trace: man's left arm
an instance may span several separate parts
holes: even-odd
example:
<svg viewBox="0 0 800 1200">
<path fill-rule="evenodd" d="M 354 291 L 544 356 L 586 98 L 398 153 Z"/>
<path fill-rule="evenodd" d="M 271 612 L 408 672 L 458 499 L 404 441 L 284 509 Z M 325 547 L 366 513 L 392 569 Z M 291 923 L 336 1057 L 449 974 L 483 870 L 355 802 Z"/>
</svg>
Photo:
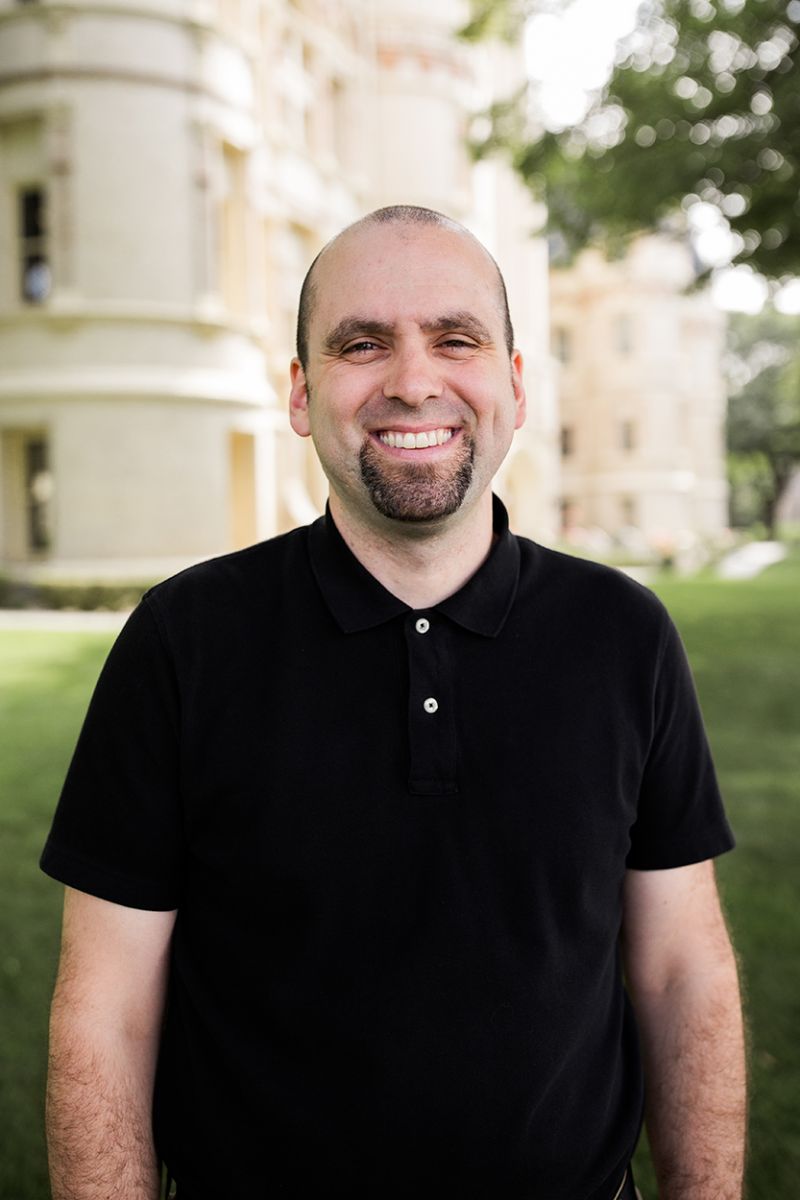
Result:
<svg viewBox="0 0 800 1200">
<path fill-rule="evenodd" d="M 623 948 L 627 984 L 637 1017 L 644 1056 L 646 1091 L 646 1124 L 659 1187 L 659 1200 L 740 1200 L 742 1194 L 746 1112 L 744 1040 L 736 961 L 719 902 L 712 861 L 671 869 L 627 872 L 624 897 Z"/>
</svg>

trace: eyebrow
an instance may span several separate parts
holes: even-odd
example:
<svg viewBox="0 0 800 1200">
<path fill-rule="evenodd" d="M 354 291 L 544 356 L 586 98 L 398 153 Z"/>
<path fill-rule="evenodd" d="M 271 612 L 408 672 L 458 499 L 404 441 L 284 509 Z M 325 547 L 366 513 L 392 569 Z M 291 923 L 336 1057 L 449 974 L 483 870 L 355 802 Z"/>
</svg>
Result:
<svg viewBox="0 0 800 1200">
<path fill-rule="evenodd" d="M 324 339 L 323 349 L 328 352 L 336 351 L 351 338 L 359 335 L 363 336 L 392 337 L 397 326 L 390 322 L 384 322 L 371 318 L 354 315 L 342 319 Z M 493 339 L 487 327 L 473 314 L 466 310 L 458 310 L 421 323 L 420 328 L 426 333 L 461 332 L 473 337 L 478 343 L 489 344 Z"/>
</svg>

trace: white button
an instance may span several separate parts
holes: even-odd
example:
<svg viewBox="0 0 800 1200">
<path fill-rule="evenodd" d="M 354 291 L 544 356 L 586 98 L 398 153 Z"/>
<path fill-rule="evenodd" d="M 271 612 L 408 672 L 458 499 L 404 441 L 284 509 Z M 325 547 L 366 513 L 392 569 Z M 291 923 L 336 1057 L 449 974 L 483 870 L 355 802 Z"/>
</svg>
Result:
<svg viewBox="0 0 800 1200">
<path fill-rule="evenodd" d="M 430 714 L 436 713 L 439 707 L 436 699 L 431 697 L 426 699 L 423 706 L 426 712 Z"/>
<path fill-rule="evenodd" d="M 417 620 L 415 626 L 417 632 L 421 634 L 427 633 L 430 627 L 430 621 L 424 617 Z"/>
</svg>

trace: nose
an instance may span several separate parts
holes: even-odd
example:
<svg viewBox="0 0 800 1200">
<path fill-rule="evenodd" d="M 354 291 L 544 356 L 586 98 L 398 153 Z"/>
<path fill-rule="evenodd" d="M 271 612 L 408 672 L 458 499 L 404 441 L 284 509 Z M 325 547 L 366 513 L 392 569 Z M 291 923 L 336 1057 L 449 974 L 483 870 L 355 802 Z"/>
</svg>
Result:
<svg viewBox="0 0 800 1200">
<path fill-rule="evenodd" d="M 437 365 L 426 346 L 414 343 L 396 346 L 388 362 L 383 387 L 383 394 L 386 399 L 396 399 L 410 407 L 416 407 L 442 394 L 443 384 Z"/>
</svg>

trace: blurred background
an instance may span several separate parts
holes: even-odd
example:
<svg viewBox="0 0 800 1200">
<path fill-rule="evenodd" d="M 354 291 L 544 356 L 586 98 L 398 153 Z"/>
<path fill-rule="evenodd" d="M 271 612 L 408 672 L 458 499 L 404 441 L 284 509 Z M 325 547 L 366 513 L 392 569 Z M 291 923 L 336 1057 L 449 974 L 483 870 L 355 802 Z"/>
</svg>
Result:
<svg viewBox="0 0 800 1200">
<path fill-rule="evenodd" d="M 659 591 L 679 624 L 692 662 L 740 849 L 719 868 L 748 987 L 754 1086 L 750 1197 L 794 1197 L 800 1175 L 800 994 L 797 800 L 800 537 L 800 90 L 797 77 L 799 0 L 109 0 L 0 0 L 0 1037 L 0 1198 L 39 1200 L 48 1194 L 41 1127 L 47 1003 L 56 962 L 59 890 L 36 872 L 38 856 L 89 693 L 120 616 L 149 584 L 197 560 L 237 548 L 314 519 L 324 504 L 326 485 L 312 450 L 289 431 L 286 402 L 299 285 L 314 254 L 344 225 L 381 204 L 417 202 L 464 222 L 493 252 L 506 276 L 518 344 L 525 357 L 530 414 L 496 483 L 520 534 L 622 567 Z M 639 1168 L 646 1200 L 656 1197 L 645 1152 Z"/>
</svg>

